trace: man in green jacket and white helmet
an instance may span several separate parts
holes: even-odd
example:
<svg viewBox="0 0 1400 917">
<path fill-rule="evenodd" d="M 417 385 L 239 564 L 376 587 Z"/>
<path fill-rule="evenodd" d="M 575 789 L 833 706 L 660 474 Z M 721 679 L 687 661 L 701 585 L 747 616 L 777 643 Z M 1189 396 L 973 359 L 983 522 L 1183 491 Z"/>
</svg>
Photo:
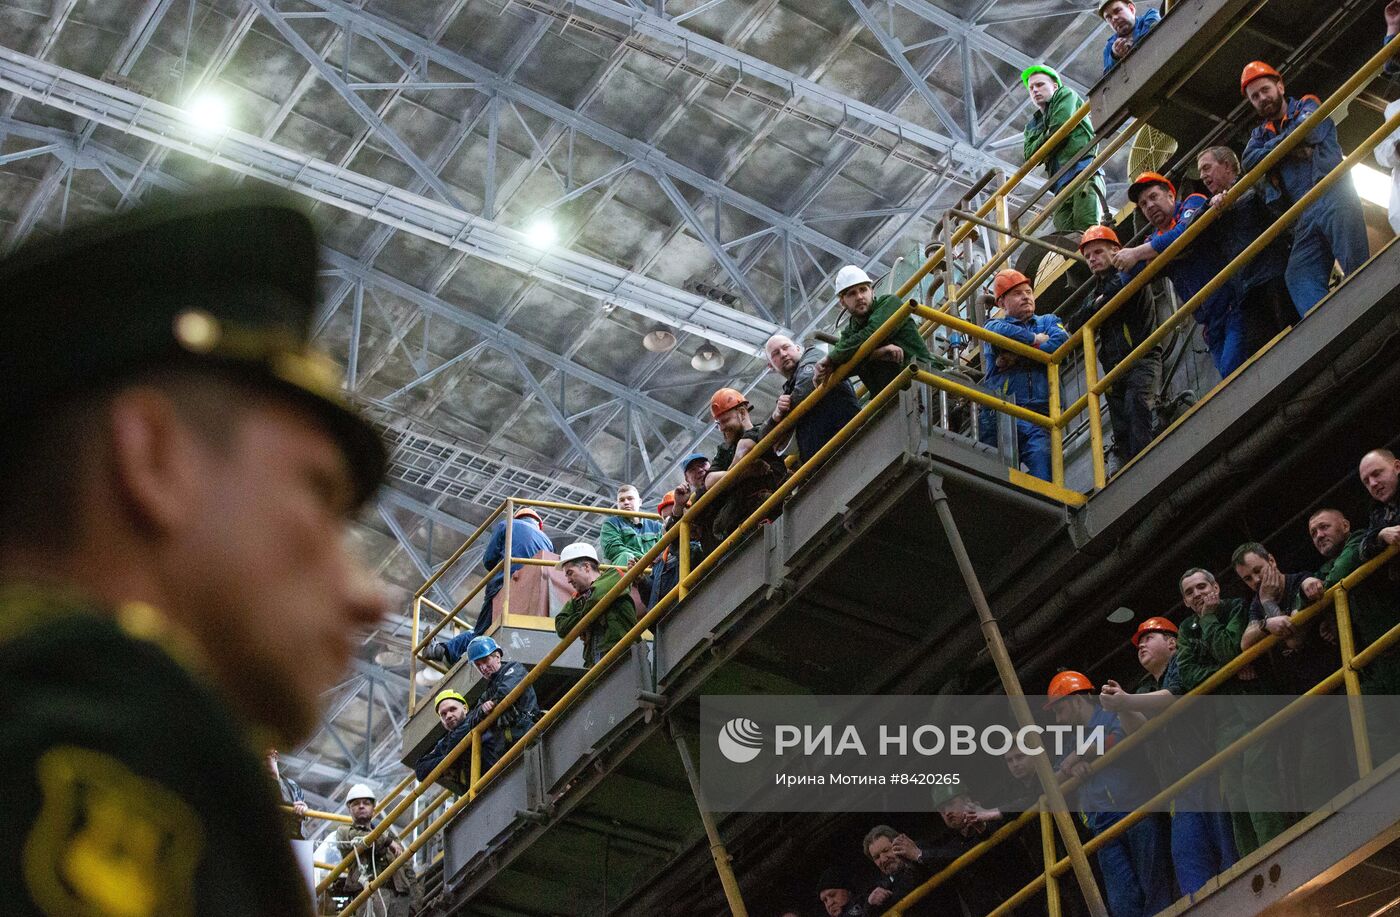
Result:
<svg viewBox="0 0 1400 917">
<path fill-rule="evenodd" d="M 561 569 L 576 593 L 555 617 L 556 632 L 563 638 L 620 581 L 620 572 L 613 568 L 601 569 L 596 549 L 587 542 L 579 541 L 565 547 L 555 567 Z M 636 608 L 629 589 L 612 601 L 600 617 L 594 620 L 583 635 L 583 653 L 585 664 L 590 667 L 598 662 L 637 622 Z"/>
<path fill-rule="evenodd" d="M 1021 79 L 1037 109 L 1023 132 L 1023 155 L 1028 160 L 1065 124 L 1085 102 L 1078 94 L 1064 85 L 1061 77 L 1054 69 L 1043 65 L 1033 65 L 1022 72 Z M 1090 164 L 1095 154 L 1092 123 L 1087 116 L 1044 159 L 1046 175 L 1053 177 L 1069 163 L 1072 167 L 1051 184 L 1051 192 L 1057 194 Z M 1072 195 L 1055 209 L 1053 218 L 1056 231 L 1062 233 L 1081 232 L 1100 222 L 1100 201 L 1105 192 L 1101 173 L 1078 186 Z"/>
</svg>

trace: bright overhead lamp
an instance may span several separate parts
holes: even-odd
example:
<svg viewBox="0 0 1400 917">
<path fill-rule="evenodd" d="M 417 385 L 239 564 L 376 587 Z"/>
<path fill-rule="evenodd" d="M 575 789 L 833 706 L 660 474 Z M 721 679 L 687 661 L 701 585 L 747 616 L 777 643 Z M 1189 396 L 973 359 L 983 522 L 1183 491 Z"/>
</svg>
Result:
<svg viewBox="0 0 1400 917">
<path fill-rule="evenodd" d="M 231 123 L 231 111 L 227 101 L 222 95 L 208 91 L 204 91 L 191 98 L 184 108 L 184 115 L 187 121 L 201 131 L 207 133 L 217 133 L 227 130 Z"/>
<path fill-rule="evenodd" d="M 442 680 L 444 674 L 430 666 L 426 666 L 420 669 L 415 678 L 418 685 L 425 688 L 430 687 Z"/>
<path fill-rule="evenodd" d="M 691 365 L 695 370 L 703 372 L 716 372 L 724 366 L 724 357 L 713 345 L 706 343 L 699 348 L 691 360 Z"/>
<path fill-rule="evenodd" d="M 375 663 L 385 668 L 394 668 L 403 665 L 406 661 L 406 657 L 403 653 L 393 649 L 385 649 L 378 652 L 374 657 Z"/>
<path fill-rule="evenodd" d="M 1356 164 L 1351 171 L 1352 180 L 1359 197 L 1382 208 L 1388 208 L 1392 184 L 1391 177 L 1367 164 Z"/>
<path fill-rule="evenodd" d="M 531 245 L 537 248 L 547 248 L 553 245 L 558 239 L 558 233 L 553 221 L 548 215 L 542 215 L 534 220 L 525 230 L 526 239 Z"/>
<path fill-rule="evenodd" d="M 646 350 L 659 353 L 668 351 L 674 348 L 677 342 L 675 334 L 669 329 L 664 326 L 655 326 L 643 336 L 643 345 Z"/>
<path fill-rule="evenodd" d="M 1107 621 L 1114 624 L 1120 624 L 1127 623 L 1133 620 L 1135 616 L 1135 612 L 1129 608 L 1120 606 L 1107 616 Z"/>
</svg>

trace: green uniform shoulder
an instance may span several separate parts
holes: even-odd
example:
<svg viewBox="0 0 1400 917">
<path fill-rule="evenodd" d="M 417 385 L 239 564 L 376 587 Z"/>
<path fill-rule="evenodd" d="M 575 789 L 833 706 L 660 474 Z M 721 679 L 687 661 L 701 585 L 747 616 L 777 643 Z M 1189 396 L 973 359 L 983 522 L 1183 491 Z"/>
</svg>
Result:
<svg viewBox="0 0 1400 917">
<path fill-rule="evenodd" d="M 108 611 L 61 592 L 13 586 L 0 588 L 0 684 L 4 684 L 7 713 L 0 721 L 0 781 L 12 791 L 0 814 L 0 830 L 23 853 L 0 864 L 0 894 L 9 914 L 89 913 L 239 915 L 308 913 L 309 899 L 282 829 L 274 789 L 238 722 L 213 690 L 188 668 L 193 659 L 152 609 L 136 605 Z"/>
</svg>

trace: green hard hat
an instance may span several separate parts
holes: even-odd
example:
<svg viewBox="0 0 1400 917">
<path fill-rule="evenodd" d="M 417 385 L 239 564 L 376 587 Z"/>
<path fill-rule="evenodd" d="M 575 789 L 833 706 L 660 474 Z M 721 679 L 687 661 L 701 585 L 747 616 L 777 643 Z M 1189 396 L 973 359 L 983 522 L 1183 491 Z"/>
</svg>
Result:
<svg viewBox="0 0 1400 917">
<path fill-rule="evenodd" d="M 1029 79 L 1034 75 L 1038 73 L 1042 73 L 1049 76 L 1058 85 L 1064 85 L 1060 76 L 1052 67 L 1044 65 L 1037 64 L 1029 67 L 1022 71 L 1020 78 L 1024 86 L 1028 84 Z"/>
</svg>

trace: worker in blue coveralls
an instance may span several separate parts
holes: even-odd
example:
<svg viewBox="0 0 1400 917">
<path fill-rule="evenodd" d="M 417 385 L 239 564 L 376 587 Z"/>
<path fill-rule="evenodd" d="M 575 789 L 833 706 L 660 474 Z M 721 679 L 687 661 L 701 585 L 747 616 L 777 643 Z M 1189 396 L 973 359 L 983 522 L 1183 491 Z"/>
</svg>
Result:
<svg viewBox="0 0 1400 917">
<path fill-rule="evenodd" d="M 997 306 L 1006 311 L 1005 317 L 992 319 L 986 323 L 987 330 L 1051 354 L 1069 338 L 1062 321 L 1055 315 L 1036 315 L 1035 296 L 1030 280 L 1018 271 L 1007 269 L 999 272 L 994 280 L 993 291 Z M 1040 414 L 1049 414 L 1049 379 L 1045 365 L 985 344 L 983 357 L 985 370 L 984 385 L 990 392 L 1003 399 Z M 1019 460 L 1033 476 L 1047 481 L 1051 480 L 1051 461 L 1047 428 L 1021 420 L 1016 420 L 1016 435 Z"/>
<path fill-rule="evenodd" d="M 1294 225 L 1294 238 L 1285 277 L 1293 301 L 1301 317 L 1326 295 L 1334 261 L 1340 264 L 1344 276 L 1358 270 L 1370 256 L 1362 207 L 1353 183 L 1344 177 L 1304 210 Z M 1282 75 L 1267 62 L 1253 61 L 1243 69 L 1240 89 L 1262 121 L 1253 131 L 1242 155 L 1243 168 L 1250 171 L 1321 104 L 1317 96 L 1286 97 Z M 1344 160 L 1335 125 L 1329 118 L 1309 132 L 1304 141 L 1270 171 L 1263 184 L 1264 202 L 1281 211 L 1297 202 Z"/>
<path fill-rule="evenodd" d="M 1154 229 L 1141 245 L 1122 248 L 1112 259 L 1115 267 L 1133 277 L 1175 242 L 1210 204 L 1204 195 L 1194 194 L 1179 202 L 1174 184 L 1160 173 L 1144 172 L 1128 188 L 1128 197 Z M 1238 272 L 1194 311 L 1193 316 L 1201 328 L 1214 364 L 1223 379 L 1228 376 L 1250 356 L 1241 305 L 1241 283 Z M 1226 239 L 1218 225 L 1211 227 L 1168 264 L 1164 272 L 1170 278 L 1178 296 L 1184 303 L 1194 296 L 1228 264 Z"/>
<path fill-rule="evenodd" d="M 1114 32 L 1105 43 L 1103 57 L 1105 75 L 1120 61 L 1126 57 L 1161 20 L 1161 14 L 1156 10 L 1147 10 L 1142 16 L 1138 16 L 1135 4 L 1126 0 L 1106 0 L 1099 5 L 1099 14 Z"/>
<path fill-rule="evenodd" d="M 1098 850 L 1096 855 L 1103 877 L 1109 912 L 1115 917 L 1148 917 L 1166 909 L 1175 898 L 1168 822 L 1161 814 L 1151 813 Z M 1083 778 L 1075 796 L 1081 819 L 1094 836 L 1103 833 L 1151 796 L 1152 779 L 1144 769 L 1141 755 L 1135 753 L 1091 774 L 1088 770 L 1093 758 L 1076 753 L 1064 756 L 1056 766 L 1061 777 L 1078 776 Z M 1096 700 L 1093 683 L 1079 671 L 1061 671 L 1050 681 L 1044 706 L 1060 725 L 1078 727 L 1091 734 L 1099 728 L 1105 736 L 1099 754 L 1105 753 L 1126 736 L 1118 714 L 1107 711 Z"/>
</svg>

